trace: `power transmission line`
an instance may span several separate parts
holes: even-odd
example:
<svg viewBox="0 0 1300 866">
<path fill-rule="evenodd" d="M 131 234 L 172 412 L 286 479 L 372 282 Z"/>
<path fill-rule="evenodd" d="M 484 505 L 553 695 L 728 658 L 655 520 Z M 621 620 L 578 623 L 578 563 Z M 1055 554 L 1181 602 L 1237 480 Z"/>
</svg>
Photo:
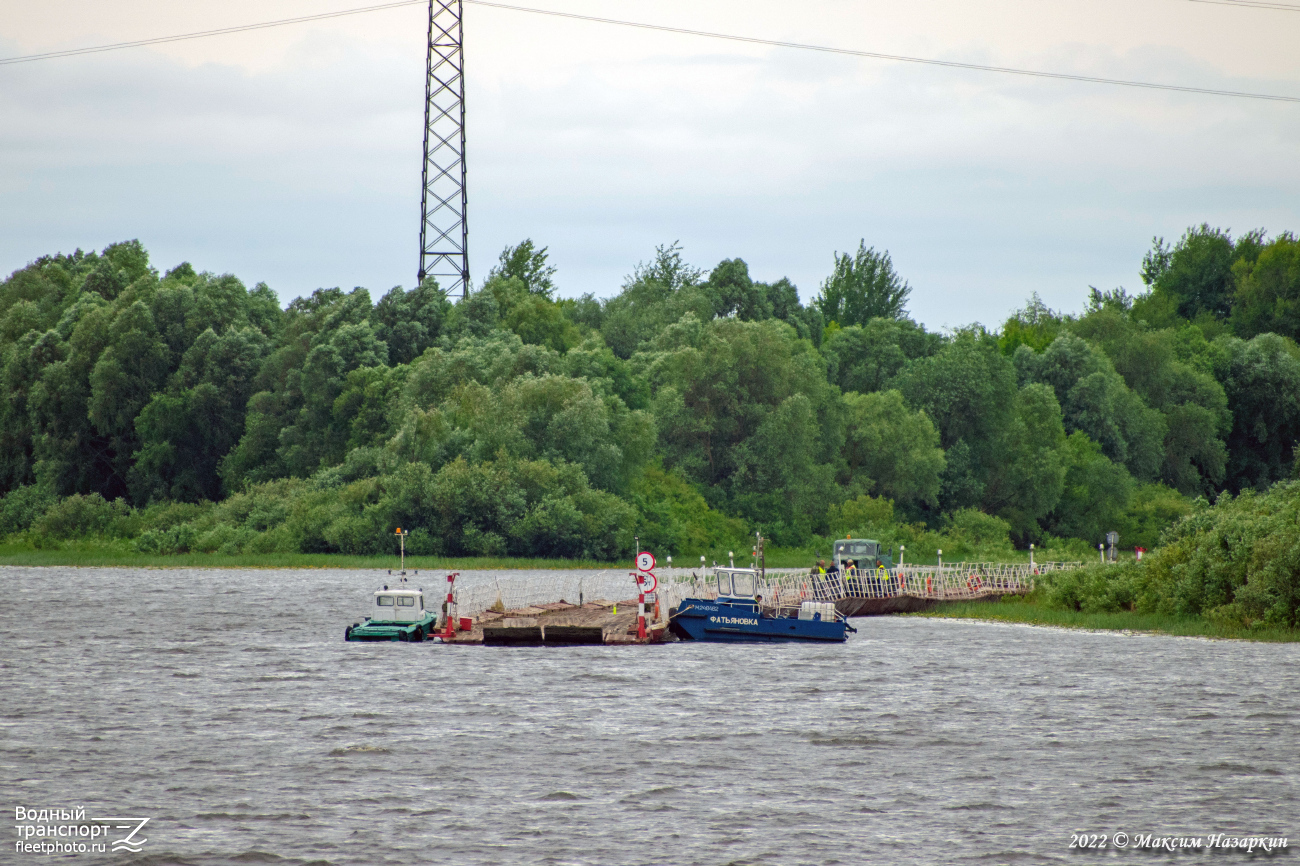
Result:
<svg viewBox="0 0 1300 866">
<path fill-rule="evenodd" d="M 483 0 L 463 0 L 468 4 L 616 25 L 755 44 L 868 58 L 1034 77 L 1189 93 L 1296 103 L 1300 103 L 1300 97 L 1254 93 L 1126 80 L 940 60 L 782 41 L 612 19 L 511 5 Z"/>
<path fill-rule="evenodd" d="M 1190 2 L 1204 3 L 1208 4 L 1282 11 L 1300 12 L 1300 5 L 1280 2 L 1267 2 L 1267 0 L 1190 0 Z"/>
<path fill-rule="evenodd" d="M 1292 103 L 1300 103 L 1300 97 L 1168 84 L 996 66 L 890 54 L 705 31 L 512 5 L 484 0 L 463 0 L 466 4 L 590 22 L 737 42 L 866 58 L 986 72 L 1145 89 Z M 320 14 L 156 38 L 7 58 L 0 58 L 0 65 L 4 65 L 73 56 L 243 32 L 414 5 L 424 5 L 425 0 L 399 0 L 393 2 Z M 1272 4 L 1259 0 L 1190 0 L 1196 2 L 1236 6 L 1283 7 L 1287 4 Z"/>
<path fill-rule="evenodd" d="M 359 14 L 415 5 L 423 5 L 427 0 L 398 0 L 392 2 L 331 12 L 189 33 L 87 47 L 5 58 L 0 58 L 0 65 L 6 65 L 89 54 L 231 34 Z"/>
</svg>

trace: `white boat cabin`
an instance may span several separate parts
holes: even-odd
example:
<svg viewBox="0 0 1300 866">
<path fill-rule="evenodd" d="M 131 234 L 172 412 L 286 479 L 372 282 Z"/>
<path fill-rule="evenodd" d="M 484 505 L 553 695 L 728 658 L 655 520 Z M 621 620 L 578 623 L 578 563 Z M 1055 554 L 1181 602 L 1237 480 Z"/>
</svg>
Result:
<svg viewBox="0 0 1300 866">
<path fill-rule="evenodd" d="M 758 574 L 754 569 L 716 568 L 714 572 L 718 596 L 751 599 L 757 597 L 759 582 Z"/>
<path fill-rule="evenodd" d="M 425 616 L 423 590 L 408 588 L 389 589 L 386 584 L 382 589 L 375 591 L 375 612 L 370 618 L 374 621 L 401 622 L 414 622 L 422 620 Z"/>
</svg>

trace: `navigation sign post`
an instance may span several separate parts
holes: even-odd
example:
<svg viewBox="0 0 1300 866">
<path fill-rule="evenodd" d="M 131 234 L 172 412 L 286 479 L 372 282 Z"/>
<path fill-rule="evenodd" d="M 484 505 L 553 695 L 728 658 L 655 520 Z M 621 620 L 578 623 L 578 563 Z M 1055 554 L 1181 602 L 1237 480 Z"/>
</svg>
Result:
<svg viewBox="0 0 1300 866">
<path fill-rule="evenodd" d="M 643 640 L 647 638 L 645 619 L 645 604 L 648 598 L 654 600 L 657 587 L 657 579 L 653 573 L 655 559 L 651 553 L 642 551 L 636 555 L 636 566 L 639 572 L 634 575 L 639 588 L 638 603 L 638 639 Z"/>
</svg>

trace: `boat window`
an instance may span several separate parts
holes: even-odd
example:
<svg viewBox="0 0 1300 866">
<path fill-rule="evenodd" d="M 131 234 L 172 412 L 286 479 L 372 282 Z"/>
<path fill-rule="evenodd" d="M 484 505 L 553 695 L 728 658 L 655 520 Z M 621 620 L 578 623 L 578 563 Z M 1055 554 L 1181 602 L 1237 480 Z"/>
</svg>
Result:
<svg viewBox="0 0 1300 866">
<path fill-rule="evenodd" d="M 393 596 L 384 596 L 382 595 L 377 597 L 377 606 L 394 606 L 394 600 Z"/>
<path fill-rule="evenodd" d="M 719 596 L 727 596 L 732 594 L 731 579 L 731 574 L 726 572 L 720 572 L 716 574 L 717 590 Z"/>
<path fill-rule="evenodd" d="M 405 596 L 400 596 L 396 598 L 398 606 L 410 607 L 415 605 L 415 600 L 413 597 Z"/>
<path fill-rule="evenodd" d="M 753 597 L 756 593 L 756 574 L 737 573 L 733 577 L 734 588 L 733 595 L 743 597 Z"/>
<path fill-rule="evenodd" d="M 423 595 L 419 595 L 419 607 L 424 610 L 424 602 Z"/>
</svg>

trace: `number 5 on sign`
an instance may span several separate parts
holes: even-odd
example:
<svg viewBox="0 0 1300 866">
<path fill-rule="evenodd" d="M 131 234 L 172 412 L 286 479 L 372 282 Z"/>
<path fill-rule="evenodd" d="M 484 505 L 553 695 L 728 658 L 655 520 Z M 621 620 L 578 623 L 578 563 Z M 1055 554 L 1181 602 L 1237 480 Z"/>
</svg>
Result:
<svg viewBox="0 0 1300 866">
<path fill-rule="evenodd" d="M 638 570 L 645 572 L 652 571 L 655 566 L 655 560 L 652 554 L 648 552 L 640 552 L 636 559 L 636 563 Z"/>
</svg>

